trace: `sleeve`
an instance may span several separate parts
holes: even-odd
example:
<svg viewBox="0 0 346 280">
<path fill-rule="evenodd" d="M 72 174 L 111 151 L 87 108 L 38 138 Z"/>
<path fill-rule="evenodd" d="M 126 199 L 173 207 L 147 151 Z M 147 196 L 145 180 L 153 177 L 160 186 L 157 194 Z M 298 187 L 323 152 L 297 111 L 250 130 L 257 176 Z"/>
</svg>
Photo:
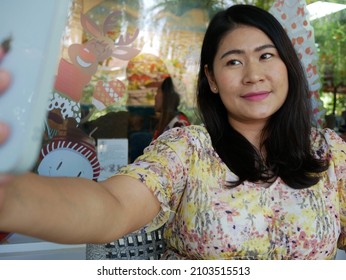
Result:
<svg viewBox="0 0 346 280">
<path fill-rule="evenodd" d="M 137 158 L 135 162 L 119 169 L 118 175 L 125 175 L 130 176 L 141 181 L 151 190 L 161 203 L 161 211 L 149 225 L 145 226 L 145 230 L 149 232 L 162 226 L 169 218 L 171 214 L 174 214 L 179 204 L 181 196 L 185 188 L 188 173 L 187 166 L 187 157 L 189 146 L 186 134 L 180 127 L 169 131 L 161 135 L 158 139 L 154 141 L 144 150 L 144 154 Z"/>
<path fill-rule="evenodd" d="M 328 144 L 330 148 L 330 153 L 331 159 L 334 164 L 335 172 L 337 183 L 337 192 L 339 196 L 339 211 L 340 219 L 341 233 L 338 240 L 338 248 L 346 250 L 346 143 L 337 133 L 330 129 L 326 129 L 325 137 L 326 137 Z"/>
</svg>

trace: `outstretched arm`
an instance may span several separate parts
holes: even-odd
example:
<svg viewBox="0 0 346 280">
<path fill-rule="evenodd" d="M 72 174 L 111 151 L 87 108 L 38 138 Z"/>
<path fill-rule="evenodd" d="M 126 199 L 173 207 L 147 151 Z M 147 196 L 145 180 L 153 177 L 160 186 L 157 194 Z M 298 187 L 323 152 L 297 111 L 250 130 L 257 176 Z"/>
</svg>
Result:
<svg viewBox="0 0 346 280">
<path fill-rule="evenodd" d="M 20 233 L 59 243 L 105 243 L 117 239 L 130 232 L 142 227 L 152 220 L 158 213 L 160 209 L 160 203 L 150 190 L 141 182 L 127 176 L 116 176 L 99 183 L 90 180 L 79 178 L 56 178 L 39 176 L 35 174 L 28 173 L 20 176 L 0 179 L 0 231 Z"/>
</svg>

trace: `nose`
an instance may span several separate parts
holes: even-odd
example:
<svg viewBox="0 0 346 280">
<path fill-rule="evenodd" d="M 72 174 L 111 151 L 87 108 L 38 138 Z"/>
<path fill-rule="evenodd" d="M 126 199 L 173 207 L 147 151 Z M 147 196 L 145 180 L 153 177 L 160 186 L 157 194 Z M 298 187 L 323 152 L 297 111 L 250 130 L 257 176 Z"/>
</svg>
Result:
<svg viewBox="0 0 346 280">
<path fill-rule="evenodd" d="M 243 83 L 246 84 L 251 84 L 259 82 L 264 80 L 264 69 L 262 65 L 260 63 L 256 62 L 251 62 L 247 64 L 246 64 L 243 71 Z"/>
</svg>

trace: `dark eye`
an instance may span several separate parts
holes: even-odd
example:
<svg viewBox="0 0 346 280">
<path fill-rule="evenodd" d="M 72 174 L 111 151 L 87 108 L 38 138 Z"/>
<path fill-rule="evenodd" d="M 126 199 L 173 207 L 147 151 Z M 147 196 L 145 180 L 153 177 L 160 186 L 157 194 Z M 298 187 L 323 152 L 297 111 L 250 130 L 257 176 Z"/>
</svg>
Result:
<svg viewBox="0 0 346 280">
<path fill-rule="evenodd" d="M 270 53 L 265 53 L 261 55 L 261 59 L 268 59 L 272 57 L 274 55 Z"/>
<path fill-rule="evenodd" d="M 238 60 L 232 59 L 234 60 L 229 60 L 227 63 L 227 65 L 238 65 L 242 63 Z"/>
</svg>

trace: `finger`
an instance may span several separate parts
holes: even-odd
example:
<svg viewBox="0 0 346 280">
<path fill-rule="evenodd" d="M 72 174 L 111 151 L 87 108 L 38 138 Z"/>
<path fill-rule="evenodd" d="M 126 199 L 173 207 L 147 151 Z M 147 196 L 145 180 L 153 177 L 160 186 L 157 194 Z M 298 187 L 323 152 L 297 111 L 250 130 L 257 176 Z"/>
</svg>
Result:
<svg viewBox="0 0 346 280">
<path fill-rule="evenodd" d="M 9 135 L 9 128 L 6 124 L 2 123 L 0 123 L 0 144 L 3 144 L 5 142 Z"/>
<path fill-rule="evenodd" d="M 11 81 L 11 76 L 9 72 L 5 70 L 1 69 L 0 70 L 0 94 L 4 92 L 8 87 Z"/>
<path fill-rule="evenodd" d="M 0 174 L 0 186 L 3 185 L 8 184 L 14 177 L 13 175 L 9 174 Z"/>
</svg>

